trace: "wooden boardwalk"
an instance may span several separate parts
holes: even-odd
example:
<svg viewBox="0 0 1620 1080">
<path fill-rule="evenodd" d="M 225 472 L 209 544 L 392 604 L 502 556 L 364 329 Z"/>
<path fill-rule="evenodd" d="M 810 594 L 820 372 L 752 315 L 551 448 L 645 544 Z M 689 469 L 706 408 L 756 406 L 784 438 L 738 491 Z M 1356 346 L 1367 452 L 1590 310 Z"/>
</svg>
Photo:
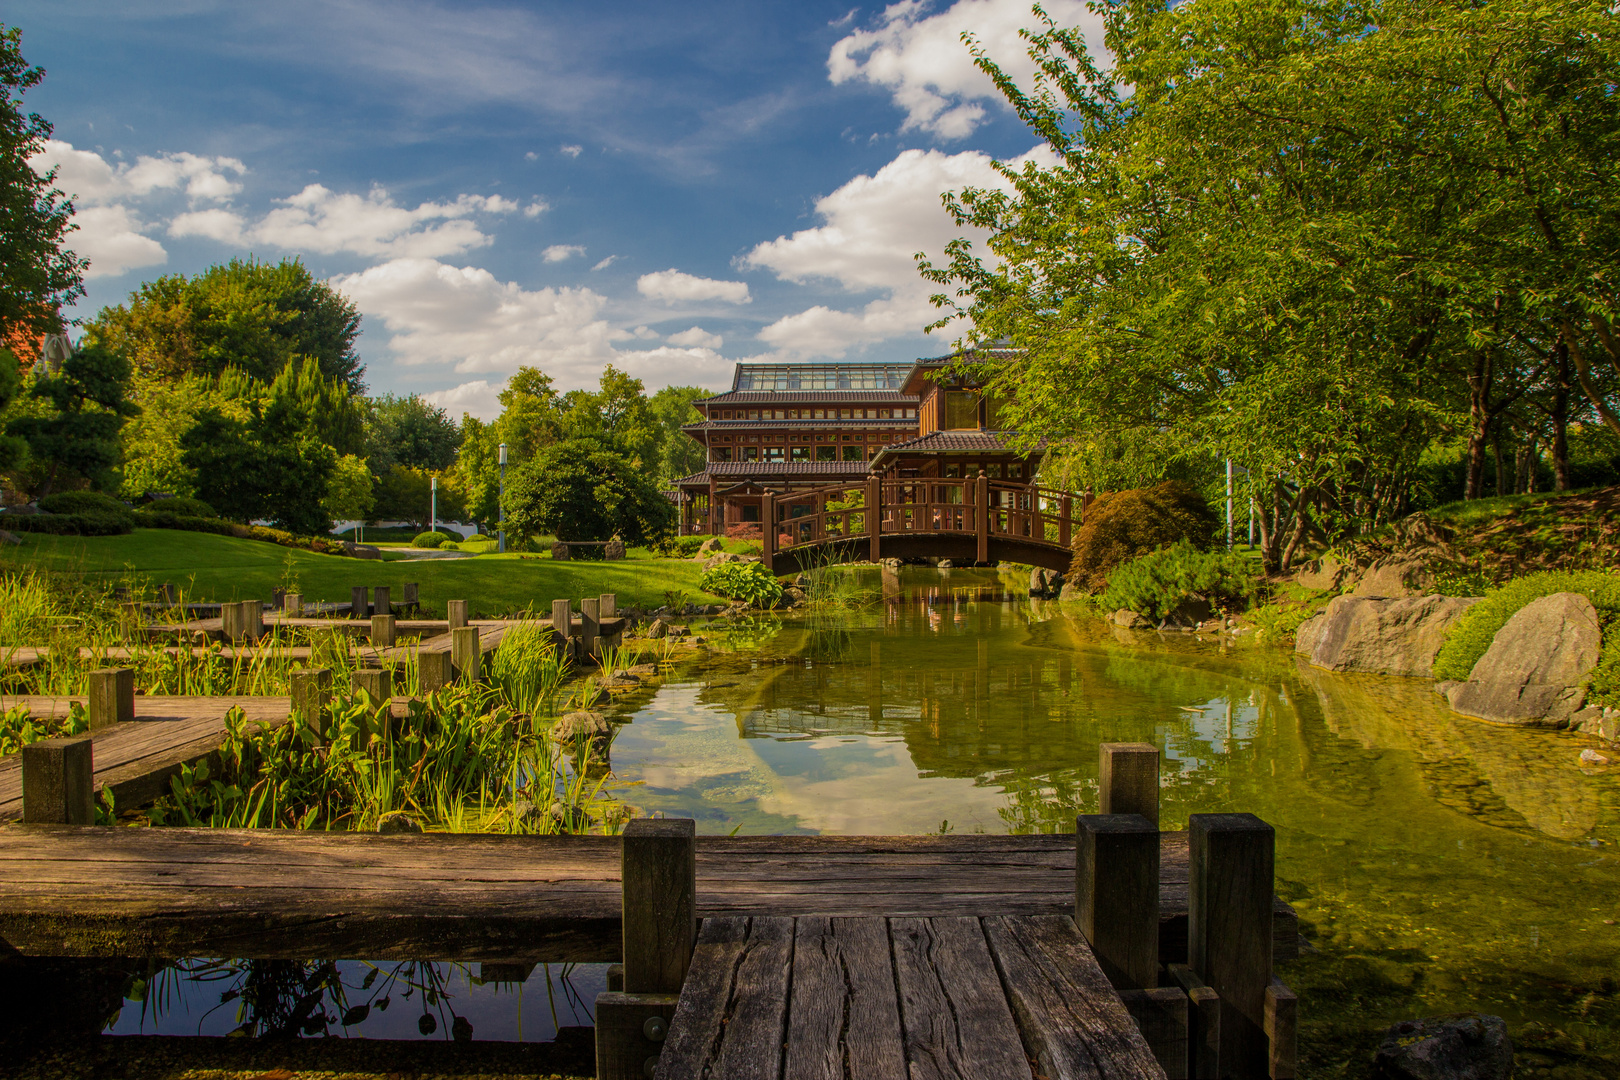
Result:
<svg viewBox="0 0 1620 1080">
<path fill-rule="evenodd" d="M 1025 1078 L 1029 1080 L 1154 1080 L 1166 1075 L 1079 931 L 1068 915 L 915 918 L 729 917 L 705 919 L 654 1076 L 662 1080 L 744 1076 L 761 1080 L 821 1080 L 825 1078 Z"/>
</svg>

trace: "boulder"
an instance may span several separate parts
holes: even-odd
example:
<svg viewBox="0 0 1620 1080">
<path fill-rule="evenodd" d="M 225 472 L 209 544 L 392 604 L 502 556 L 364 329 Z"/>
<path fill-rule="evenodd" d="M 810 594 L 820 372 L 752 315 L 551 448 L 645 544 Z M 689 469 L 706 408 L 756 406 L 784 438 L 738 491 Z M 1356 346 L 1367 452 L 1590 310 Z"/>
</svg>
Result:
<svg viewBox="0 0 1620 1080">
<path fill-rule="evenodd" d="M 1446 695 L 1454 711 L 1488 721 L 1513 725 L 1564 727 L 1581 708 L 1585 698 L 1585 680 L 1598 662 L 1601 645 L 1601 632 L 1595 608 L 1587 598 L 1577 593 L 1558 593 L 1534 600 L 1512 616 L 1496 635 L 1490 647 L 1471 670 L 1468 680 L 1450 688 Z"/>
<path fill-rule="evenodd" d="M 710 537 L 699 546 L 697 556 L 706 556 L 723 551 L 722 539 L 718 537 Z"/>
<path fill-rule="evenodd" d="M 623 560 L 626 556 L 626 547 L 623 541 L 616 535 L 603 545 L 603 559 L 608 560 Z"/>
<path fill-rule="evenodd" d="M 903 564 L 900 558 L 884 558 L 879 560 L 879 565 L 884 572 L 896 573 L 900 572 Z"/>
<path fill-rule="evenodd" d="M 1509 1080 L 1513 1072 L 1513 1046 L 1502 1017 L 1477 1014 L 1456 1014 L 1401 1022 L 1388 1029 L 1375 1054 L 1373 1075 L 1378 1080 Z"/>
<path fill-rule="evenodd" d="M 648 626 L 643 636 L 650 639 L 661 639 L 667 636 L 669 632 L 670 624 L 662 618 L 655 618 L 652 623 Z"/>
<path fill-rule="evenodd" d="M 1113 613 L 1109 620 L 1113 625 L 1127 629 L 1151 630 L 1155 625 L 1146 617 L 1136 612 L 1122 608 Z"/>
<path fill-rule="evenodd" d="M 1609 707 L 1588 706 L 1572 717 L 1570 726 L 1586 734 L 1594 735 L 1611 742 L 1620 741 L 1620 711 Z"/>
<path fill-rule="evenodd" d="M 1355 582 L 1357 574 L 1354 568 L 1330 556 L 1325 556 L 1303 566 L 1294 576 L 1295 582 L 1306 588 L 1319 591 L 1325 591 L 1342 589 Z"/>
<path fill-rule="evenodd" d="M 556 721 L 550 732 L 551 740 L 567 749 L 578 746 L 581 740 L 585 740 L 587 757 L 606 760 L 611 736 L 612 728 L 602 713 L 591 711 L 576 711 L 565 714 Z"/>
<path fill-rule="evenodd" d="M 380 560 L 382 556 L 380 549 L 372 545 L 345 543 L 344 548 L 347 554 L 357 559 L 372 560 Z"/>
<path fill-rule="evenodd" d="M 947 559 L 941 559 L 937 564 L 937 569 L 954 569 L 954 561 Z"/>
<path fill-rule="evenodd" d="M 1058 598 L 1063 601 L 1080 601 L 1088 595 L 1082 587 L 1075 583 L 1067 582 L 1062 586 Z"/>
<path fill-rule="evenodd" d="M 553 560 L 562 561 L 566 561 L 571 558 L 570 551 L 567 543 L 559 541 L 553 544 L 551 548 L 551 556 Z"/>
<path fill-rule="evenodd" d="M 1328 670 L 1429 677 L 1448 628 L 1479 599 L 1436 596 L 1377 598 L 1352 595 L 1335 597 L 1324 611 L 1301 625 L 1296 635 L 1296 653 L 1307 656 L 1311 665 Z"/>
<path fill-rule="evenodd" d="M 1361 576 L 1353 591 L 1356 597 L 1406 597 L 1423 595 L 1434 587 L 1434 579 L 1423 560 L 1406 558 L 1392 557 L 1374 561 Z"/>
<path fill-rule="evenodd" d="M 797 604 L 802 603 L 806 600 L 806 595 L 804 591 L 796 586 L 789 586 L 785 588 L 783 594 L 784 598 L 791 604 Z"/>
<path fill-rule="evenodd" d="M 424 830 L 420 822 L 410 814 L 404 811 L 391 811 L 382 814 L 379 818 L 376 831 L 380 834 L 422 834 Z"/>
<path fill-rule="evenodd" d="M 1031 569 L 1029 588 L 1029 596 L 1036 597 L 1059 595 L 1064 583 L 1064 575 L 1057 571 L 1040 568 Z"/>
</svg>

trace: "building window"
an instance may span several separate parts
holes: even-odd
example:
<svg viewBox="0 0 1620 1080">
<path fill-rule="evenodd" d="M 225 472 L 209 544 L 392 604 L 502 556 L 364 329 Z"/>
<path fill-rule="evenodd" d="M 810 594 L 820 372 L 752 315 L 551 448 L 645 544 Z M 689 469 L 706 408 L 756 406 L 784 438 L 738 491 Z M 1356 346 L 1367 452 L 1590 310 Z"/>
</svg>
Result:
<svg viewBox="0 0 1620 1080">
<path fill-rule="evenodd" d="M 791 447 L 791 460 L 797 462 L 806 462 L 810 460 L 810 448 L 807 446 L 796 446 Z"/>
<path fill-rule="evenodd" d="M 997 431 L 1004 430 L 1005 426 L 1001 416 L 1001 411 L 1005 403 L 997 398 L 987 396 L 984 400 L 985 421 L 983 426 L 988 430 Z"/>
<path fill-rule="evenodd" d="M 730 447 L 718 447 L 713 449 L 711 460 L 721 462 L 728 462 L 732 460 L 732 452 Z"/>
<path fill-rule="evenodd" d="M 915 419 L 917 416 L 917 410 L 913 408 L 908 408 L 904 410 L 904 418 L 909 419 Z"/>
<path fill-rule="evenodd" d="M 1007 466 L 1007 474 L 1008 478 L 1015 479 L 1023 478 L 1023 465 L 1020 463 L 1012 463 Z"/>
<path fill-rule="evenodd" d="M 783 448 L 779 446 L 766 447 L 764 461 L 777 462 L 785 460 L 785 452 Z"/>
<path fill-rule="evenodd" d="M 946 391 L 944 395 L 945 401 L 945 420 L 943 427 L 947 429 L 977 429 L 979 425 L 979 399 L 977 394 L 969 391 Z"/>
<path fill-rule="evenodd" d="M 962 475 L 962 468 L 960 463 L 946 463 L 944 467 L 944 478 L 960 478 Z"/>
<path fill-rule="evenodd" d="M 744 505 L 739 507 L 741 516 L 740 520 L 744 522 L 758 522 L 760 519 L 760 507 L 757 505 Z"/>
<path fill-rule="evenodd" d="M 844 419 L 853 419 L 853 409 L 841 409 L 839 418 Z"/>
<path fill-rule="evenodd" d="M 865 449 L 862 445 L 847 445 L 842 448 L 842 459 L 846 461 L 860 461 L 865 460 Z"/>
<path fill-rule="evenodd" d="M 815 461 L 837 461 L 837 447 L 829 445 L 824 445 L 815 447 Z"/>
<path fill-rule="evenodd" d="M 1002 463 L 990 463 L 988 466 L 988 474 L 990 478 L 998 479 L 1002 478 Z"/>
<path fill-rule="evenodd" d="M 743 447 L 741 460 L 747 462 L 758 461 L 758 449 L 755 447 Z"/>
</svg>

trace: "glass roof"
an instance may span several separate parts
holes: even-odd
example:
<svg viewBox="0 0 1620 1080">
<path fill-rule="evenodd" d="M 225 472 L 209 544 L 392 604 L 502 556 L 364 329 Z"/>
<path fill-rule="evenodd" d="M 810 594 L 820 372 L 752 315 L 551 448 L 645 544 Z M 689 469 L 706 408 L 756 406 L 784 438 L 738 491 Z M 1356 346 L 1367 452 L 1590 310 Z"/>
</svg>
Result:
<svg viewBox="0 0 1620 1080">
<path fill-rule="evenodd" d="M 900 390 L 912 364 L 851 364 L 753 364 L 739 365 L 733 390 L 741 391 L 870 390 Z"/>
</svg>

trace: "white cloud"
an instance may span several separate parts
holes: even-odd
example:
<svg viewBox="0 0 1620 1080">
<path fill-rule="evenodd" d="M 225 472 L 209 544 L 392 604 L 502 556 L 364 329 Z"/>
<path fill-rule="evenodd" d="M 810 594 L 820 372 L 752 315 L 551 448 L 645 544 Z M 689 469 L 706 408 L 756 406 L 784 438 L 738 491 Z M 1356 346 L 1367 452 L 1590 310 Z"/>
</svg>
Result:
<svg viewBox="0 0 1620 1080">
<path fill-rule="evenodd" d="M 134 164 L 112 164 L 93 151 L 76 149 L 70 142 L 52 139 L 30 163 L 40 175 L 54 167 L 58 168 L 56 186 L 74 198 L 80 206 L 104 205 L 165 190 L 181 189 L 193 201 L 226 201 L 243 187 L 229 175 L 242 176 L 247 168 L 238 158 L 201 156 L 186 152 L 138 157 Z"/>
<path fill-rule="evenodd" d="M 171 237 L 203 236 L 230 245 L 242 244 L 244 220 L 240 215 L 228 210 L 215 208 L 207 210 L 191 212 L 179 215 L 171 221 L 167 231 Z"/>
<path fill-rule="evenodd" d="M 450 389 L 423 393 L 419 396 L 431 404 L 442 408 L 454 418 L 469 413 L 481 419 L 490 420 L 497 418 L 503 410 L 498 397 L 506 383 L 480 379 L 465 383 Z"/>
<path fill-rule="evenodd" d="M 959 229 L 940 204 L 941 192 L 969 187 L 992 188 L 1007 186 L 986 155 L 975 151 L 950 155 L 937 151 L 906 150 L 872 176 L 858 176 L 817 202 L 816 211 L 824 224 L 758 245 L 739 261 L 743 267 L 769 269 L 780 278 L 798 283 L 828 278 L 851 292 L 884 291 L 887 295 L 871 301 L 858 310 L 840 311 L 822 304 L 780 319 L 761 330 L 759 337 L 790 356 L 843 356 L 849 348 L 898 336 L 914 336 L 938 314 L 927 299 L 935 288 L 918 275 L 912 254 L 923 250 L 939 258 L 948 242 L 963 235 L 976 242 L 984 239 L 983 231 Z M 1044 145 L 1013 161 L 1015 166 L 1032 157 L 1048 167 L 1056 162 Z"/>
<path fill-rule="evenodd" d="M 659 334 L 646 325 L 640 325 L 630 332 L 633 337 L 644 340 L 656 340 L 659 336 Z"/>
<path fill-rule="evenodd" d="M 297 194 L 286 199 L 246 233 L 249 239 L 288 249 L 329 254 L 341 252 L 391 258 L 432 258 L 463 253 L 493 242 L 469 218 L 476 213 L 509 213 L 518 205 L 500 196 L 459 195 L 453 203 L 425 202 L 410 210 L 395 203 L 385 188 L 375 187 L 365 195 L 334 192 L 319 184 L 310 184 Z"/>
<path fill-rule="evenodd" d="M 559 153 L 576 159 L 581 155 L 583 148 L 581 145 L 573 144 L 566 144 L 559 147 Z"/>
<path fill-rule="evenodd" d="M 75 253 L 89 260 L 90 265 L 85 274 L 86 279 L 115 276 L 135 268 L 163 264 L 167 258 L 167 252 L 159 242 L 142 234 L 138 217 L 125 206 L 95 206 L 78 210 L 72 218 L 79 230 L 69 235 L 66 246 Z"/>
<path fill-rule="evenodd" d="M 724 341 L 721 335 L 709 333 L 696 325 L 688 330 L 669 335 L 665 340 L 671 345 L 715 349 L 722 347 Z"/>
<path fill-rule="evenodd" d="M 524 216 L 534 218 L 551 209 L 549 202 L 543 198 L 537 196 L 531 202 L 523 211 Z"/>
<path fill-rule="evenodd" d="M 941 13 L 930 15 L 926 0 L 903 0 L 886 8 L 874 28 L 857 30 L 835 43 L 828 57 L 829 79 L 835 84 L 861 79 L 889 89 L 895 104 L 907 113 L 901 131 L 921 129 L 948 141 L 968 136 L 985 117 L 984 101 L 1002 103 L 1002 97 L 988 77 L 978 70 L 960 36 L 965 31 L 972 33 L 1002 70 L 1025 84 L 1036 70 L 1018 30 L 1037 26 L 1028 0 L 959 0 Z M 1103 22 L 1083 0 L 1047 0 L 1043 5 L 1059 26 L 1080 27 L 1094 58 L 1102 54 Z"/>
<path fill-rule="evenodd" d="M 747 284 L 699 277 L 673 269 L 669 270 L 642 275 L 637 282 L 638 293 L 648 298 L 670 302 L 716 300 L 737 304 L 751 303 Z"/>
<path fill-rule="evenodd" d="M 584 256 L 586 249 L 581 245 L 552 245 L 545 248 L 542 253 L 543 260 L 548 263 L 562 262 L 577 256 Z"/>
<path fill-rule="evenodd" d="M 538 159 L 538 154 L 534 151 L 529 151 L 524 154 L 525 160 L 533 161 Z"/>
<path fill-rule="evenodd" d="M 603 270 L 610 266 L 622 256 L 615 254 L 606 257 L 591 267 L 593 272 Z"/>
</svg>

